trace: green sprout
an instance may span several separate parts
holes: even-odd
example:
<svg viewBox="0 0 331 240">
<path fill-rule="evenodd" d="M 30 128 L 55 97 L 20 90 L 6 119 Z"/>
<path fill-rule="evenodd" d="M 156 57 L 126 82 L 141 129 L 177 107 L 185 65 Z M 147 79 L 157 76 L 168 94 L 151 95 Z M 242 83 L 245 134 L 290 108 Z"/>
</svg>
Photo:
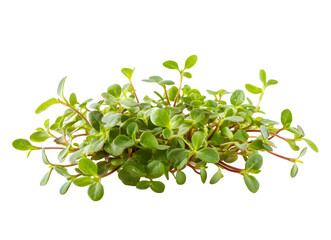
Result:
<svg viewBox="0 0 331 240">
<path fill-rule="evenodd" d="M 43 162 L 49 168 L 39 184 L 42 186 L 46 185 L 54 171 L 66 179 L 60 190 L 60 194 L 66 194 L 72 183 L 79 187 L 88 187 L 88 196 L 96 202 L 104 196 L 104 188 L 101 181 L 116 172 L 119 178 L 125 185 L 134 186 L 138 189 L 150 189 L 157 193 L 162 193 L 166 186 L 158 179 L 163 176 L 168 180 L 172 177 L 180 186 L 186 182 L 186 170 L 191 169 L 200 176 L 202 184 L 208 180 L 207 170 L 213 164 L 218 170 L 210 177 L 209 184 L 215 184 L 222 179 L 224 170 L 242 175 L 244 182 L 249 190 L 254 193 L 258 191 L 260 185 L 254 175 L 259 173 L 263 164 L 263 158 L 260 152 L 269 154 L 293 163 L 289 176 L 294 177 L 298 174 L 298 164 L 307 151 L 305 146 L 295 159 L 275 153 L 276 144 L 272 141 L 275 137 L 286 142 L 295 151 L 301 150 L 297 143 L 303 141 L 317 153 L 318 149 L 312 141 L 306 138 L 302 128 L 292 126 L 292 113 L 288 108 L 281 112 L 281 126 L 277 128 L 278 122 L 256 115 L 265 113 L 260 110 L 260 104 L 267 87 L 279 83 L 272 79 L 267 81 L 265 70 L 260 70 L 259 76 L 263 85 L 261 88 L 250 84 L 244 85 L 251 94 L 261 94 L 256 105 L 240 89 L 230 92 L 223 89 L 206 91 L 214 98 L 209 99 L 197 89 L 193 89 L 188 85 L 183 85 L 183 78 L 192 78 L 192 74 L 187 71 L 195 65 L 198 59 L 195 54 L 186 59 L 184 67 L 181 71 L 176 62 L 170 60 L 163 63 L 164 67 L 177 70 L 180 76 L 178 87 L 174 86 L 176 81 L 166 80 L 159 76 L 152 76 L 141 81 L 159 85 L 163 89 L 161 93 L 154 91 L 158 99 L 146 95 L 140 103 L 131 79 L 135 69 L 124 68 L 120 71 L 130 80 L 122 86 L 118 84 L 111 85 L 101 94 L 102 100 L 91 103 L 92 99 L 79 102 L 75 93 L 70 94 L 68 101 L 65 97 L 64 88 L 66 77 L 61 80 L 57 92 L 59 97 L 47 100 L 36 109 L 37 114 L 42 113 L 54 104 L 61 104 L 67 109 L 53 121 L 49 119 L 30 136 L 30 140 L 20 139 L 13 141 L 12 146 L 19 150 L 31 152 L 40 150 Z M 57 163 L 48 159 L 46 152 L 59 149 Z M 280 131 L 287 131 L 294 135 L 290 139 L 280 135 Z M 239 159 L 243 160 L 242 169 L 231 165 Z M 52 142 L 56 146 L 40 146 L 45 141 Z M 231 94 L 228 102 L 223 98 L 227 94 Z"/>
</svg>

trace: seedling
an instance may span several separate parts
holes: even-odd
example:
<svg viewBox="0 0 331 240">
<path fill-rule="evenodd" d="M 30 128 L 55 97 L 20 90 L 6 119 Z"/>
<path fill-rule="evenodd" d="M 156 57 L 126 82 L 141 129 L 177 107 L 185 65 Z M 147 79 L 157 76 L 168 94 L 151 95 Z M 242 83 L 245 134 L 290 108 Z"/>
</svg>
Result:
<svg viewBox="0 0 331 240">
<path fill-rule="evenodd" d="M 296 158 L 281 156 L 272 140 L 275 138 L 286 141 L 295 152 L 300 150 L 297 142 L 304 140 L 315 152 L 319 152 L 316 146 L 311 140 L 305 138 L 305 133 L 300 126 L 292 127 L 292 112 L 286 108 L 281 114 L 281 127 L 278 122 L 264 118 L 260 106 L 262 98 L 267 88 L 278 83 L 274 79 L 267 80 L 265 70 L 260 70 L 259 76 L 262 83 L 261 88 L 247 83 L 245 88 L 251 93 L 260 95 L 257 105 L 245 96 L 244 90 L 236 90 L 231 93 L 223 89 L 206 91 L 211 96 L 210 100 L 197 89 L 192 89 L 188 84 L 182 85 L 193 76 L 188 70 L 194 66 L 198 59 L 196 55 L 191 55 L 181 70 L 175 61 L 167 61 L 163 63 L 164 67 L 178 71 L 179 75 L 179 86 L 175 88 L 173 80 L 164 80 L 159 76 L 152 76 L 142 81 L 158 85 L 163 92 L 155 91 L 156 97 L 146 96 L 140 102 L 133 84 L 134 69 L 123 68 L 122 72 L 129 81 L 122 86 L 113 83 L 102 95 L 102 100 L 92 103 L 92 98 L 79 103 L 75 93 L 71 93 L 68 100 L 64 94 L 64 85 L 67 78 L 62 79 L 58 87 L 58 98 L 52 98 L 41 104 L 35 112 L 39 114 L 55 104 L 62 105 L 67 109 L 53 121 L 49 119 L 30 136 L 30 140 L 18 139 L 13 142 L 13 147 L 19 150 L 28 151 L 28 157 L 32 151 L 40 151 L 44 162 L 49 168 L 39 185 L 46 185 L 54 171 L 63 176 L 66 180 L 60 189 L 60 194 L 65 194 L 72 184 L 81 187 L 88 187 L 88 196 L 96 202 L 104 196 L 103 180 L 116 172 L 120 180 L 126 185 L 134 186 L 139 189 L 150 189 L 155 192 L 160 193 L 164 191 L 166 185 L 158 179 L 163 176 L 168 180 L 173 177 L 179 186 L 186 182 L 186 172 L 188 168 L 200 176 L 203 184 L 207 181 L 207 170 L 211 164 L 217 166 L 217 171 L 210 177 L 209 184 L 215 184 L 222 179 L 224 170 L 241 175 L 248 189 L 255 194 L 259 188 L 259 183 L 254 175 L 259 173 L 264 159 L 259 152 L 267 153 L 288 161 L 293 164 L 290 174 L 294 178 L 298 172 L 298 163 L 302 163 L 301 159 L 307 151 L 306 146 Z M 55 150 L 59 150 L 57 162 L 49 160 L 46 153 Z M 279 135 L 283 130 L 293 134 L 293 138 L 286 138 Z M 43 142 L 51 140 L 55 146 L 43 146 Z M 242 168 L 234 167 L 232 164 L 240 159 Z M 229 94 L 229 103 L 223 99 Z"/>
</svg>

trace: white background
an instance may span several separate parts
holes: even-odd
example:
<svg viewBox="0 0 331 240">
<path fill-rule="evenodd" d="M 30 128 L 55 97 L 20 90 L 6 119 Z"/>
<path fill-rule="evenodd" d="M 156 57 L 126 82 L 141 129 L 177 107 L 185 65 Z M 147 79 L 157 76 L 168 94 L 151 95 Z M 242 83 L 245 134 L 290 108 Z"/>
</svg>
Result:
<svg viewBox="0 0 331 240">
<path fill-rule="evenodd" d="M 331 48 L 330 25 L 331 19 L 329 1 L 170 1 L 31 1 L 8 1 L 0 1 L 0 26 L 1 132 L 1 176 L 0 239 L 97 239 L 203 239 L 281 239 L 330 239 L 330 158 L 327 153 L 330 139 L 329 120 Z M 184 186 L 178 186 L 173 179 L 166 182 L 166 191 L 162 194 L 137 190 L 133 187 L 124 186 L 115 175 L 104 179 L 105 195 L 101 201 L 95 203 L 89 199 L 85 189 L 72 186 L 66 195 L 62 196 L 58 192 L 65 179 L 54 173 L 46 187 L 40 187 L 39 183 L 47 168 L 42 162 L 40 153 L 34 153 L 26 160 L 26 153 L 13 150 L 11 143 L 15 138 L 28 138 L 35 128 L 41 126 L 46 118 L 61 114 L 64 108 L 57 106 L 37 116 L 33 112 L 40 103 L 56 95 L 57 84 L 63 76 L 68 76 L 65 91 L 66 96 L 75 91 L 80 101 L 91 97 L 99 101 L 101 92 L 105 91 L 110 84 L 126 82 L 120 71 L 122 67 L 136 67 L 133 79 L 139 98 L 157 89 L 139 80 L 154 75 L 160 75 L 167 79 L 178 81 L 176 73 L 163 67 L 161 62 L 171 59 L 182 64 L 190 54 L 198 54 L 199 60 L 192 70 L 193 78 L 185 83 L 202 90 L 223 88 L 232 91 L 244 87 L 244 83 L 259 84 L 258 73 L 261 68 L 266 70 L 268 78 L 278 79 L 279 85 L 268 88 L 261 105 L 268 118 L 280 121 L 280 114 L 283 109 L 290 108 L 293 114 L 293 123 L 303 126 L 307 137 L 315 141 L 321 151 L 317 154 L 310 150 L 304 158 L 296 178 L 290 178 L 291 163 L 264 153 L 262 172 L 257 177 L 260 182 L 260 191 L 254 195 L 248 191 L 240 175 L 224 171 L 224 178 L 216 185 L 202 184 L 198 176 L 186 168 L 187 182 Z M 275 152 L 295 158 L 298 154 L 277 140 L 278 148 Z M 247 94 L 255 103 L 258 97 Z M 210 168 L 209 177 L 214 173 L 215 169 Z M 244 162 L 238 162 L 235 166 L 242 167 Z M 49 156 L 55 162 L 55 156 Z"/>
</svg>

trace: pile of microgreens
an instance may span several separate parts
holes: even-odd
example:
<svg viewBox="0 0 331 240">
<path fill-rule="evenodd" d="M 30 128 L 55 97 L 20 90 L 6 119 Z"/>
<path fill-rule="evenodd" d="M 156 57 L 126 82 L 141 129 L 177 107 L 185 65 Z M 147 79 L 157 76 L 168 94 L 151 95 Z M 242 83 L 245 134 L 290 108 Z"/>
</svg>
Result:
<svg viewBox="0 0 331 240">
<path fill-rule="evenodd" d="M 222 97 L 230 92 L 223 89 L 207 92 L 211 99 L 201 94 L 199 90 L 183 84 L 183 79 L 193 77 L 189 71 L 197 62 L 197 55 L 192 55 L 186 59 L 184 68 L 180 70 L 177 63 L 173 61 L 163 62 L 164 67 L 178 71 L 180 79 L 179 87 L 173 86 L 176 82 L 169 80 L 164 80 L 159 76 L 152 76 L 142 81 L 158 85 L 162 88 L 163 92 L 154 92 L 157 96 L 156 100 L 146 95 L 141 103 L 131 82 L 134 69 L 124 68 L 120 71 L 128 78 L 129 83 L 123 85 L 113 84 L 101 95 L 103 99 L 86 107 L 92 98 L 79 103 L 74 92 L 67 100 L 63 93 L 66 77 L 61 80 L 57 92 L 60 98 L 52 98 L 41 104 L 36 110 L 37 115 L 55 104 L 61 104 L 67 108 L 52 124 L 49 119 L 29 137 L 31 141 L 38 143 L 51 139 L 59 146 L 42 147 L 32 145 L 27 139 L 18 139 L 13 142 L 13 147 L 19 150 L 33 151 L 40 150 L 44 164 L 49 165 L 49 169 L 39 184 L 46 185 L 53 170 L 64 177 L 67 181 L 60 187 L 60 193 L 65 195 L 72 183 L 80 187 L 88 186 L 88 196 L 95 201 L 99 200 L 104 196 L 103 179 L 117 172 L 120 180 L 126 185 L 134 186 L 139 189 L 150 189 L 158 193 L 164 192 L 165 185 L 157 179 L 164 175 L 168 181 L 172 175 L 179 185 L 185 184 L 186 178 L 185 170 L 190 169 L 200 176 L 203 184 L 207 179 L 207 170 L 210 165 L 217 165 L 217 170 L 209 180 L 211 184 L 217 183 L 223 176 L 223 170 L 242 175 L 247 188 L 254 193 L 259 190 L 259 181 L 251 174 L 259 174 L 263 159 L 259 152 L 264 152 L 286 160 L 292 163 L 291 177 L 295 177 L 298 171 L 298 162 L 302 163 L 299 159 L 306 153 L 307 147 L 303 148 L 298 157 L 292 158 L 280 155 L 274 151 L 275 145 L 273 138 L 277 138 L 287 142 L 294 151 L 299 151 L 298 141 L 304 140 L 315 152 L 319 150 L 311 140 L 306 139 L 303 129 L 299 125 L 295 127 L 291 126 L 293 116 L 287 108 L 281 114 L 281 128 L 274 127 L 280 123 L 261 117 L 253 117 L 257 113 L 263 113 L 259 106 L 264 93 L 269 86 L 277 84 L 276 80 L 267 80 L 265 70 L 260 70 L 259 76 L 262 83 L 261 88 L 247 83 L 245 87 L 250 93 L 261 95 L 256 105 L 248 98 L 242 90 L 235 90 L 231 94 L 229 104 Z M 58 163 L 50 162 L 45 152 L 59 149 Z M 239 158 L 245 161 L 242 168 L 231 166 Z M 286 138 L 279 135 L 280 131 L 287 131 L 293 134 L 293 138 Z M 69 173 L 68 168 L 75 170 Z M 69 164 L 63 164 L 67 159 Z"/>
</svg>

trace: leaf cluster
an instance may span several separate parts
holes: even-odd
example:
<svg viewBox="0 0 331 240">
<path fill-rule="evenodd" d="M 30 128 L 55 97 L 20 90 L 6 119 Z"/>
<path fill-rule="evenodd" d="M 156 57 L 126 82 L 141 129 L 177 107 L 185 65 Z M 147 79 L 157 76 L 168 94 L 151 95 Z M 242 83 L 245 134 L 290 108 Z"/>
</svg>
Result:
<svg viewBox="0 0 331 240">
<path fill-rule="evenodd" d="M 221 89 L 208 90 L 206 95 L 186 84 L 183 86 L 184 78 L 191 79 L 192 75 L 189 71 L 197 62 L 197 55 L 192 55 L 185 60 L 184 68 L 180 68 L 177 62 L 170 60 L 164 62 L 162 66 L 179 72 L 179 86 L 175 87 L 175 80 L 165 80 L 160 76 L 154 75 L 142 80 L 152 85 L 153 89 L 159 87 L 161 91 L 154 91 L 156 97 L 145 96 L 140 103 L 133 85 L 133 69 L 123 67 L 122 72 L 129 82 L 122 85 L 116 84 L 111 85 L 101 95 L 101 99 L 95 102 L 91 98 L 80 102 L 74 92 L 66 99 L 64 92 L 66 77 L 60 81 L 57 92 L 59 98 L 51 98 L 40 105 L 36 110 L 37 115 L 57 103 L 65 107 L 65 111 L 53 121 L 48 119 L 30 135 L 30 140 L 20 139 L 13 141 L 13 147 L 19 150 L 28 151 L 28 157 L 32 151 L 41 151 L 42 160 L 49 168 L 39 184 L 46 185 L 53 171 L 65 178 L 65 182 L 60 188 L 60 194 L 66 194 L 72 183 L 79 187 L 87 187 L 88 196 L 96 202 L 104 196 L 104 188 L 101 182 L 115 172 L 123 184 L 142 189 L 150 189 L 157 193 L 163 193 L 165 186 L 162 180 L 173 178 L 180 186 L 186 182 L 186 172 L 192 170 L 200 176 L 202 183 L 207 182 L 210 165 L 216 167 L 209 180 L 210 184 L 215 184 L 223 178 L 223 172 L 228 171 L 241 175 L 247 188 L 254 193 L 258 191 L 260 185 L 254 175 L 258 174 L 263 164 L 262 153 L 268 153 L 292 162 L 291 177 L 295 177 L 298 172 L 298 164 L 308 148 L 303 149 L 297 158 L 284 157 L 274 152 L 276 145 L 271 139 L 275 138 L 286 141 L 294 151 L 299 151 L 298 142 L 303 141 L 317 153 L 318 149 L 312 141 L 306 138 L 302 128 L 292 126 L 292 113 L 288 108 L 281 112 L 280 123 L 263 117 L 264 112 L 260 110 L 259 105 L 267 87 L 277 84 L 277 80 L 267 80 L 265 70 L 260 70 L 259 77 L 262 83 L 261 87 L 248 84 L 244 85 L 250 93 L 261 95 L 256 105 L 246 95 L 244 91 L 239 89 L 231 92 Z M 59 150 L 57 162 L 49 161 L 46 151 Z M 284 138 L 278 134 L 282 131 L 287 131 L 293 134 L 293 138 Z M 39 146 L 46 142 L 52 143 L 56 146 Z M 234 167 L 234 163 L 243 168 Z"/>
</svg>

